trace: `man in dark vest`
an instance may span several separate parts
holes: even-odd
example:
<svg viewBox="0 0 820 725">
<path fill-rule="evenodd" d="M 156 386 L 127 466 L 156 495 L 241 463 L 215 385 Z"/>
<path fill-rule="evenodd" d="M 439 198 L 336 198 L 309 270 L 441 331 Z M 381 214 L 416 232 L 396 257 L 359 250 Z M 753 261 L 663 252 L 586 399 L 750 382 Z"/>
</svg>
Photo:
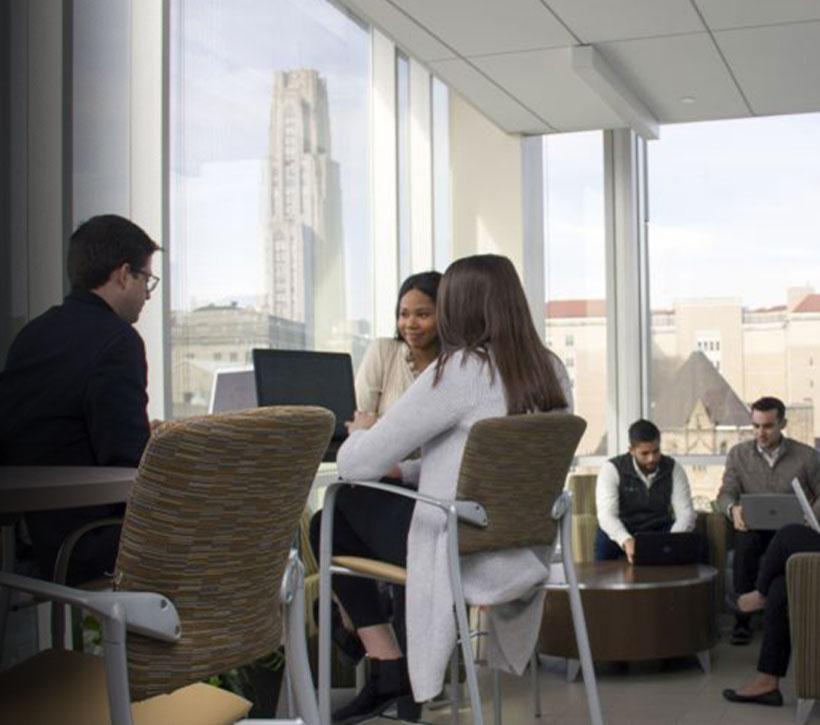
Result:
<svg viewBox="0 0 820 725">
<path fill-rule="evenodd" d="M 159 279 L 152 273 L 152 256 L 159 248 L 141 228 L 121 216 L 107 215 L 92 218 L 78 227 L 70 239 L 66 267 L 72 290 L 63 302 L 31 321 L 19 333 L 10 347 L 4 371 L 0 372 L 0 465 L 137 466 L 150 434 L 147 412 L 147 366 L 143 341 L 133 326 Z M 31 513 L 25 517 L 41 575 L 51 578 L 58 550 L 66 536 L 88 522 L 124 513 L 124 504 Z M 75 548 L 68 582 L 89 580 L 113 569 L 119 538 L 119 527 L 109 527 L 86 534 Z"/>
<path fill-rule="evenodd" d="M 651 421 L 640 419 L 629 427 L 629 451 L 606 462 L 600 469 L 596 484 L 596 502 L 599 527 L 595 544 L 595 560 L 611 560 L 626 556 L 631 564 L 634 554 L 634 535 L 639 532 L 679 532 L 690 531 L 694 528 L 696 519 L 686 472 L 675 460 L 660 453 L 660 430 Z"/>
</svg>

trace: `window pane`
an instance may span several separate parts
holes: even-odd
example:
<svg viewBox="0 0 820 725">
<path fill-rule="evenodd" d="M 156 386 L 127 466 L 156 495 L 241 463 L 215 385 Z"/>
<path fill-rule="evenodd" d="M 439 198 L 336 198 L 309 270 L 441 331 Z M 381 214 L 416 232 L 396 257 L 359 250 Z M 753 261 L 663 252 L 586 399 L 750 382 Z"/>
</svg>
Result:
<svg viewBox="0 0 820 725">
<path fill-rule="evenodd" d="M 603 455 L 607 453 L 606 432 L 607 418 L 607 348 L 604 201 L 603 136 L 600 132 L 554 135 L 545 137 L 546 243 L 545 252 L 546 309 L 545 316 L 547 345 L 564 361 L 573 384 L 576 413 L 587 420 L 588 426 L 578 450 L 579 455 Z"/>
<path fill-rule="evenodd" d="M 452 255 L 450 201 L 449 121 L 449 91 L 447 85 L 433 76 L 432 83 L 433 170 L 433 204 L 434 226 L 434 268 L 443 272 L 450 263 Z"/>
<path fill-rule="evenodd" d="M 397 141 L 398 235 L 399 283 L 411 274 L 411 245 L 410 226 L 411 222 L 410 181 L 410 141 L 409 137 L 410 93 L 410 65 L 407 57 L 397 52 L 396 57 L 396 119 Z"/>
<path fill-rule="evenodd" d="M 665 452 L 680 455 L 723 455 L 734 443 L 752 437 L 747 406 L 762 395 L 776 395 L 788 405 L 788 435 L 815 447 L 820 436 L 820 416 L 816 415 L 818 371 L 811 361 L 820 354 L 820 298 L 815 288 L 820 276 L 817 242 L 820 232 L 820 114 L 692 124 L 664 128 L 662 140 L 649 144 L 650 272 L 652 318 L 652 415 L 663 432 Z M 714 497 L 722 478 L 722 459 L 702 459 L 687 466 L 690 482 L 702 508 Z"/>
<path fill-rule="evenodd" d="M 215 368 L 249 364 L 252 347 L 302 348 L 351 351 L 357 360 L 366 346 L 372 327 L 372 291 L 369 184 L 369 114 L 370 50 L 368 30 L 325 0 L 237 0 L 231 3 L 176 0 L 171 5 L 170 135 L 171 139 L 170 220 L 173 415 L 205 411 Z"/>
</svg>

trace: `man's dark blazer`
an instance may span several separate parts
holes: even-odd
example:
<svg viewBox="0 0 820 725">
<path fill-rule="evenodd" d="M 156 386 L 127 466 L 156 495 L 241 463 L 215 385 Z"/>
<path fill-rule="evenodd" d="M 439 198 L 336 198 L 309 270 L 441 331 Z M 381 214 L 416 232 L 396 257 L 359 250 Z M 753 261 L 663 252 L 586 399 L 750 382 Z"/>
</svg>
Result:
<svg viewBox="0 0 820 725">
<path fill-rule="evenodd" d="M 70 465 L 137 466 L 150 433 L 147 411 L 147 368 L 143 341 L 132 325 L 120 318 L 102 298 L 92 292 L 74 291 L 66 297 L 62 305 L 53 307 L 24 327 L 12 343 L 4 370 L 0 375 L 0 465 Z M 63 538 L 80 525 L 102 516 L 122 514 L 122 505 L 29 514 L 26 518 L 42 573 L 47 576 Z"/>
</svg>

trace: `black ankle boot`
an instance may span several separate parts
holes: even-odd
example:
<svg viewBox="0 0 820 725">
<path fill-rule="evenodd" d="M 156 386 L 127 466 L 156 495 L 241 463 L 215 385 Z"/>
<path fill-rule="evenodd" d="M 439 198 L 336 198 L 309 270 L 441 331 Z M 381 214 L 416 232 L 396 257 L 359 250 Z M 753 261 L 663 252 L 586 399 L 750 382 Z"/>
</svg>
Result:
<svg viewBox="0 0 820 725">
<path fill-rule="evenodd" d="M 405 657 L 397 660 L 370 660 L 370 676 L 363 688 L 349 704 L 334 712 L 332 717 L 334 725 L 351 725 L 380 715 L 393 705 L 397 706 L 399 719 L 411 721 L 419 720 L 421 706 L 413 701 Z"/>
</svg>

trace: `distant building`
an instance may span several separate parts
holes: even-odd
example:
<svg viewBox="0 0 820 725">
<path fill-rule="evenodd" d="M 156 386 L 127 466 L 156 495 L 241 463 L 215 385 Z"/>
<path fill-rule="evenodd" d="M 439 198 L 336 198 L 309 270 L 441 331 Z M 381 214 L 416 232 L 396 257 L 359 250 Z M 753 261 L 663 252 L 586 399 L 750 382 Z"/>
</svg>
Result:
<svg viewBox="0 0 820 725">
<path fill-rule="evenodd" d="M 220 369 L 252 366 L 252 348 L 305 349 L 305 324 L 271 316 L 257 310 L 236 305 L 222 306 L 211 305 L 188 312 L 172 312 L 171 332 L 173 405 L 175 416 L 207 412 L 214 372 Z"/>
<path fill-rule="evenodd" d="M 651 415 L 664 433 L 664 450 L 681 455 L 721 455 L 737 441 L 750 437 L 748 405 L 762 395 L 775 395 L 787 402 L 788 435 L 820 449 L 820 415 L 815 414 L 820 404 L 820 296 L 810 288 L 789 289 L 787 305 L 751 310 L 743 308 L 739 298 L 677 300 L 673 309 L 652 311 Z M 607 365 L 606 305 L 604 300 L 550 300 L 545 307 L 546 338 L 552 350 L 565 362 L 572 381 L 577 412 L 588 420 L 588 429 L 579 449 L 580 453 L 606 455 Z M 713 496 L 719 482 L 721 466 L 691 466 L 689 470 L 695 491 L 703 496 Z"/>
<path fill-rule="evenodd" d="M 309 348 L 317 341 L 329 340 L 346 320 L 345 277 L 341 212 L 341 190 L 338 163 L 331 159 L 331 140 L 326 83 L 314 69 L 275 72 L 269 127 L 269 156 L 264 166 L 260 218 L 260 286 L 263 292 L 262 310 L 269 315 L 304 324 Z"/>
</svg>

